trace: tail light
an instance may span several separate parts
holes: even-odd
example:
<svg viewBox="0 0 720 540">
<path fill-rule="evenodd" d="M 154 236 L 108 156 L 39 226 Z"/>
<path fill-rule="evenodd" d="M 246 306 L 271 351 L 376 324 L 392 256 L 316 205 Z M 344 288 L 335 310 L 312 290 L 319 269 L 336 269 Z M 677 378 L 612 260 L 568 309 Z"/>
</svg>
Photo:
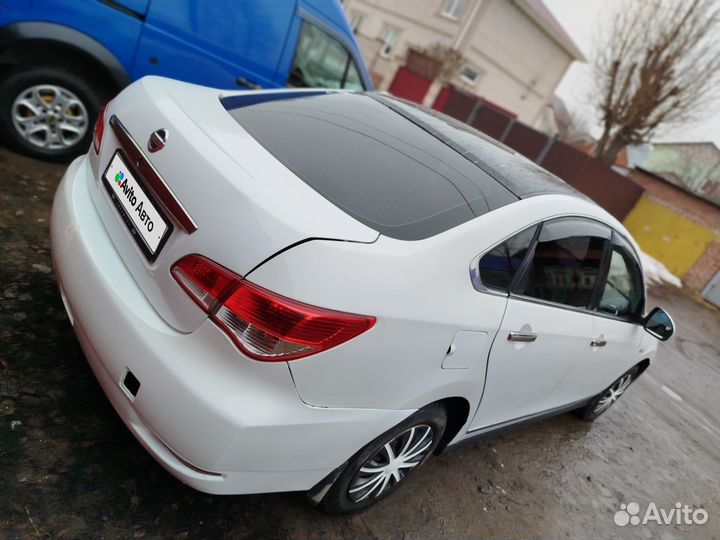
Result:
<svg viewBox="0 0 720 540">
<path fill-rule="evenodd" d="M 329 349 L 347 341 L 369 330 L 375 323 L 374 317 L 351 314 L 309 305 L 280 295 L 245 280 L 206 258 L 196 255 L 188 255 L 172 266 L 172 275 L 189 295 L 233 341 L 249 357 L 263 361 L 283 361 L 301 358 Z"/>
<path fill-rule="evenodd" d="M 99 154 L 99 150 L 101 145 L 104 132 L 105 122 L 105 114 L 109 103 L 105 105 L 99 114 L 96 121 L 94 128 L 93 139 L 93 146 L 96 154 Z"/>
<path fill-rule="evenodd" d="M 174 277 L 196 303 L 205 311 L 210 313 L 219 299 L 223 298 L 225 292 L 236 286 L 238 277 L 204 257 L 192 255 L 183 258 L 173 266 L 172 273 Z"/>
</svg>

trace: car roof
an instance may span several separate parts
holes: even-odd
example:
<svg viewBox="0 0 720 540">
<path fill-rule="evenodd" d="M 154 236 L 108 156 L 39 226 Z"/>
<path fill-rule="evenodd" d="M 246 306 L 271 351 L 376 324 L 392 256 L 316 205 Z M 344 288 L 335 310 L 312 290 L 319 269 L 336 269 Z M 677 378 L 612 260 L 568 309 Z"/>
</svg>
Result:
<svg viewBox="0 0 720 540">
<path fill-rule="evenodd" d="M 377 93 L 350 93 L 318 90 L 307 92 L 294 91 L 235 95 L 221 98 L 222 103 L 234 119 L 276 158 L 319 193 L 350 215 L 384 235 L 405 240 L 416 240 L 430 237 L 525 197 L 547 193 L 578 193 L 563 182 L 518 154 L 463 124 L 424 108 Z"/>
<path fill-rule="evenodd" d="M 376 98 L 382 101 L 392 108 L 435 136 L 486 172 L 520 199 L 536 195 L 553 194 L 563 194 L 577 196 L 583 198 L 587 198 L 558 177 L 528 159 L 516 151 L 474 128 L 445 114 L 408 101 L 376 93 Z"/>
</svg>

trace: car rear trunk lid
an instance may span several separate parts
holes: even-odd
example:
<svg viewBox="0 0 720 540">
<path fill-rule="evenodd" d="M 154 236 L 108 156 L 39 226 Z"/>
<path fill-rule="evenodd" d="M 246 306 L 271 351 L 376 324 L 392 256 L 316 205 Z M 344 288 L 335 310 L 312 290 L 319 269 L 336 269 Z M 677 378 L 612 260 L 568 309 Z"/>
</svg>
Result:
<svg viewBox="0 0 720 540">
<path fill-rule="evenodd" d="M 135 281 L 161 317 L 176 330 L 190 332 L 199 326 L 206 316 L 171 277 L 170 268 L 180 258 L 193 252 L 203 255 L 240 275 L 245 275 L 280 251 L 311 238 L 322 238 L 360 242 L 374 242 L 379 233 L 347 215 L 300 180 L 236 123 L 220 103 L 221 91 L 155 77 L 146 77 L 127 88 L 111 102 L 106 112 L 105 131 L 99 155 L 91 148 L 89 154 L 97 185 L 90 187 L 94 202 L 111 239 Z M 107 186 L 117 173 L 112 169 L 109 181 L 102 177 L 118 153 L 131 174 L 168 221 L 172 229 L 164 244 L 151 255 L 136 238 Z M 163 129 L 164 147 L 153 152 L 149 150 L 152 134 Z"/>
</svg>

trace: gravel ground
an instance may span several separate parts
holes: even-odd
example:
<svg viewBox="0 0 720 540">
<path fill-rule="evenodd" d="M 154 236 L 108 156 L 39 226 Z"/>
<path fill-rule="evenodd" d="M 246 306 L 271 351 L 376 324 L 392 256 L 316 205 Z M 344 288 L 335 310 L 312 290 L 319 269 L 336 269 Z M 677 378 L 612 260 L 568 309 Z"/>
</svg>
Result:
<svg viewBox="0 0 720 540">
<path fill-rule="evenodd" d="M 656 362 L 605 417 L 591 425 L 565 414 L 433 459 L 400 491 L 364 513 L 350 517 L 328 516 L 307 505 L 301 493 L 225 497 L 204 495 L 182 485 L 160 468 L 131 436 L 108 403 L 85 362 L 64 311 L 51 271 L 48 226 L 52 196 L 65 166 L 33 161 L 0 149 L 0 538 L 304 538 L 578 538 L 595 537 L 720 538 L 720 367 L 719 350 L 720 312 L 670 288 L 653 289 L 651 301 L 670 310 L 679 327 L 676 339 L 662 346 Z M 678 502 L 707 511 L 709 518 L 705 525 L 614 525 L 613 516 L 622 503 L 638 502 L 643 512 L 651 502 L 666 510 Z"/>
</svg>

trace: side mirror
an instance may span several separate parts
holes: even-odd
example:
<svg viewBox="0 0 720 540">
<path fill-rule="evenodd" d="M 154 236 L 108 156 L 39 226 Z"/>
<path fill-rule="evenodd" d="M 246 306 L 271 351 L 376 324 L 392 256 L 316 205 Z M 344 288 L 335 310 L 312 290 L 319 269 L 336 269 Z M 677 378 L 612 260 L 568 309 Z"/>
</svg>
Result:
<svg viewBox="0 0 720 540">
<path fill-rule="evenodd" d="M 665 311 L 658 307 L 656 307 L 649 313 L 644 322 L 644 329 L 650 334 L 661 341 L 667 341 L 674 333 L 675 328 L 672 319 Z"/>
</svg>

